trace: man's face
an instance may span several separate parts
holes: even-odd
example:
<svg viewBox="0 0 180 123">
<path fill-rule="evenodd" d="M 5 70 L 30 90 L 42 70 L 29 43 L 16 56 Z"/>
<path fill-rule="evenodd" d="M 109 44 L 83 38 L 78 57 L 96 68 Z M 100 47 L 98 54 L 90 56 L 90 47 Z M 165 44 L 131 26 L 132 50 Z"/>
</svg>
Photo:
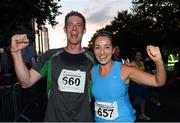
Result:
<svg viewBox="0 0 180 123">
<path fill-rule="evenodd" d="M 114 55 L 115 57 L 119 57 L 120 55 L 120 48 L 117 46 L 116 45 L 114 49 L 115 49 L 113 56 Z"/>
<path fill-rule="evenodd" d="M 81 44 L 81 42 L 83 35 L 84 34 L 86 30 L 84 26 L 83 22 L 81 18 L 77 16 L 70 16 L 67 21 L 67 24 L 64 28 L 65 33 L 66 33 L 68 44 L 74 44 L 72 45 Z"/>
<path fill-rule="evenodd" d="M 137 52 L 136 55 L 136 59 L 138 60 L 142 60 L 142 56 L 141 52 Z"/>
</svg>

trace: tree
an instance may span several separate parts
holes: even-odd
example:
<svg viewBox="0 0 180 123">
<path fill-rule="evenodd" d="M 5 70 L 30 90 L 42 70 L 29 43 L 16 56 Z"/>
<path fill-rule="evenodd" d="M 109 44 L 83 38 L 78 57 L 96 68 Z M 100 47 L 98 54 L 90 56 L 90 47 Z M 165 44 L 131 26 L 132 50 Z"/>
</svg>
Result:
<svg viewBox="0 0 180 123">
<path fill-rule="evenodd" d="M 47 22 L 53 26 L 55 26 L 57 23 L 55 19 L 57 15 L 61 14 L 62 13 L 57 10 L 62 6 L 58 6 L 58 2 L 59 0 L 56 2 L 53 0 L 1 0 L 0 9 L 1 18 L 0 21 L 1 21 L 0 26 L 0 40 L 2 43 L 2 40 L 8 40 L 8 39 L 13 32 L 19 28 L 19 26 L 23 25 L 24 26 L 27 28 L 31 28 L 32 30 L 32 25 L 30 24 L 29 26 L 30 21 L 34 18 L 36 21 L 38 25 L 39 28 L 41 24 L 42 25 L 45 25 L 46 21 Z"/>
<path fill-rule="evenodd" d="M 147 35 L 149 34 L 153 34 L 154 38 L 154 40 L 160 41 L 166 44 L 167 45 L 173 45 L 177 43 L 177 39 L 179 39 L 178 33 L 180 29 L 180 1 L 178 0 L 133 0 L 132 3 L 133 3 L 133 7 L 132 9 L 135 13 L 140 15 L 148 21 L 150 22 L 149 25 L 149 30 Z M 170 40 L 172 41 L 167 41 Z M 172 35 L 173 33 L 173 37 Z M 173 38 L 173 42 L 172 40 Z M 177 38 L 174 38 L 175 37 Z"/>
<path fill-rule="evenodd" d="M 118 43 L 121 49 L 124 53 L 133 51 L 132 50 L 132 49 L 143 48 L 148 44 L 152 44 L 160 46 L 160 48 L 163 47 L 166 51 L 166 48 L 179 44 L 178 42 L 180 39 L 179 35 L 180 31 L 180 1 L 178 0 L 133 0 L 132 2 L 133 6 L 132 10 L 129 14 L 128 11 L 119 11 L 117 15 L 111 22 L 112 23 L 108 25 L 102 29 L 110 31 L 114 34 L 115 38 L 115 39 Z M 90 42 L 91 46 L 92 44 L 92 39 Z"/>
<path fill-rule="evenodd" d="M 143 36 L 144 32 L 144 28 L 146 28 L 147 24 L 146 24 L 141 17 L 136 14 L 128 13 L 129 12 L 125 10 L 125 11 L 120 12 L 120 11 L 118 12 L 116 17 L 114 17 L 114 21 L 113 19 L 110 24 L 105 26 L 105 28 L 100 29 L 96 32 L 103 30 L 106 30 L 112 32 L 114 35 L 114 41 L 116 41 L 116 44 L 119 45 L 119 46 L 121 50 L 121 55 L 128 57 L 130 54 L 128 53 L 132 52 L 132 49 L 139 47 L 144 47 L 145 44 Z M 92 47 L 92 45 L 93 37 L 89 43 L 89 47 Z"/>
</svg>

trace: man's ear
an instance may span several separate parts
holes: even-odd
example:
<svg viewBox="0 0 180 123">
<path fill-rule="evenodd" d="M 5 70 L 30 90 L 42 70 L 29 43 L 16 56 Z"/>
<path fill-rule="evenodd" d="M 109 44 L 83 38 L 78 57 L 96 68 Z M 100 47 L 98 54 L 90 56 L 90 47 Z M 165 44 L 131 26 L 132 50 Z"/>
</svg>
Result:
<svg viewBox="0 0 180 123">
<path fill-rule="evenodd" d="M 65 33 L 67 32 L 66 27 L 65 29 L 65 25 L 63 29 Z"/>
</svg>

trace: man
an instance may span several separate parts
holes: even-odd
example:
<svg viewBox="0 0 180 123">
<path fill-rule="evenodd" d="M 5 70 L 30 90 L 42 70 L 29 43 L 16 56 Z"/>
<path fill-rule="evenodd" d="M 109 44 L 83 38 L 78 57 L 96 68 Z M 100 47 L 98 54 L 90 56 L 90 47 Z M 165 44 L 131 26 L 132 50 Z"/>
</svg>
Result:
<svg viewBox="0 0 180 123">
<path fill-rule="evenodd" d="M 117 45 L 116 44 L 114 48 L 115 50 L 113 56 L 113 60 L 121 62 L 124 64 L 127 64 L 127 66 L 130 62 L 128 58 L 126 60 L 123 58 L 122 57 L 120 53 L 120 47 Z"/>
<path fill-rule="evenodd" d="M 173 48 L 171 53 L 169 54 L 168 59 L 168 64 L 167 71 L 169 72 L 173 72 L 174 71 L 174 67 L 175 63 L 179 61 L 179 52 L 177 48 Z"/>
<path fill-rule="evenodd" d="M 132 86 L 134 86 L 130 89 L 135 89 L 131 91 L 134 92 L 134 102 L 132 103 L 137 104 L 140 106 L 139 117 L 140 119 L 148 121 L 151 119 L 150 117 L 146 115 L 146 109 L 145 111 L 146 107 L 147 99 L 148 98 L 149 86 L 142 84 L 132 83 Z M 134 60 L 132 61 L 132 65 L 133 65 L 138 69 L 144 71 L 145 71 L 145 67 L 142 54 L 141 51 L 136 51 L 134 55 Z"/>
<path fill-rule="evenodd" d="M 174 47 L 176 48 L 172 48 L 172 50 L 170 54 L 168 56 L 167 70 L 168 76 L 168 80 L 169 84 L 170 84 L 174 83 L 173 78 L 174 69 L 175 65 L 179 60 L 179 52 L 178 48 Z"/>
<path fill-rule="evenodd" d="M 121 56 L 120 53 L 120 49 L 118 45 L 117 44 L 114 48 L 115 50 L 113 55 L 113 59 L 116 61 L 121 61 L 119 62 L 124 61 Z"/>
<path fill-rule="evenodd" d="M 66 33 L 67 39 L 67 43 L 66 47 L 58 49 L 53 49 L 48 51 L 41 56 L 37 62 L 32 68 L 28 70 L 23 61 L 21 50 L 29 45 L 29 40 L 26 35 L 22 34 L 18 35 L 14 35 L 11 40 L 11 54 L 12 54 L 15 66 L 15 70 L 20 82 L 22 87 L 25 88 L 31 87 L 35 83 L 44 76 L 47 76 L 48 86 L 48 96 L 49 96 L 47 108 L 45 116 L 45 121 L 53 121 L 60 122 L 64 121 L 73 122 L 81 122 L 86 121 L 91 122 L 92 120 L 88 92 L 88 78 L 90 74 L 90 70 L 93 64 L 94 58 L 92 53 L 82 48 L 81 43 L 83 35 L 86 31 L 86 21 L 83 15 L 74 11 L 72 11 L 66 15 L 65 20 L 64 32 Z"/>
</svg>

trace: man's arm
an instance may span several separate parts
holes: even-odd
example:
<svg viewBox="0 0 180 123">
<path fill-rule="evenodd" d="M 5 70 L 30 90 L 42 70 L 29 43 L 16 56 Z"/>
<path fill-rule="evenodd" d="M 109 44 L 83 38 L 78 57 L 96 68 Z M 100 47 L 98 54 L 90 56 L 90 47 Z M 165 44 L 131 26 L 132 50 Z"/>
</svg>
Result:
<svg viewBox="0 0 180 123">
<path fill-rule="evenodd" d="M 14 35 L 11 39 L 11 54 L 14 62 L 14 66 L 17 77 L 18 78 L 20 82 L 22 87 L 25 88 L 29 87 L 31 86 L 41 78 L 41 76 L 38 72 L 33 69 L 31 69 L 29 70 L 25 64 L 23 60 L 22 53 L 21 51 L 29 45 L 29 38 L 28 40 L 27 35 L 23 34 L 17 34 L 19 35 Z"/>
</svg>

